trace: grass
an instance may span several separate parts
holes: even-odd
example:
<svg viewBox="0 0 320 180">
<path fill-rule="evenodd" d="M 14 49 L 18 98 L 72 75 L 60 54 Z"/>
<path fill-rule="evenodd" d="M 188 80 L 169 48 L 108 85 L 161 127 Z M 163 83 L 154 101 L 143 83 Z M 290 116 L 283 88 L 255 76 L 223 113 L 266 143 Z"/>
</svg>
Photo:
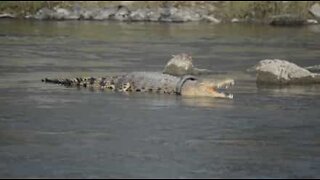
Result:
<svg viewBox="0 0 320 180">
<path fill-rule="evenodd" d="M 0 4 L 0 12 L 14 13 L 20 15 L 24 15 L 28 13 L 34 13 L 38 10 L 43 7 L 47 7 L 54 6 L 53 2 L 39 1 L 1 1 Z"/>
<path fill-rule="evenodd" d="M 305 18 L 309 17 L 310 15 L 308 11 L 309 7 L 314 3 L 310 1 L 253 1 L 232 1 L 226 2 L 222 8 L 222 11 L 225 17 L 229 19 L 234 18 L 247 19 L 254 18 L 263 20 L 269 18 L 270 16 L 284 14 L 295 14 Z"/>
</svg>

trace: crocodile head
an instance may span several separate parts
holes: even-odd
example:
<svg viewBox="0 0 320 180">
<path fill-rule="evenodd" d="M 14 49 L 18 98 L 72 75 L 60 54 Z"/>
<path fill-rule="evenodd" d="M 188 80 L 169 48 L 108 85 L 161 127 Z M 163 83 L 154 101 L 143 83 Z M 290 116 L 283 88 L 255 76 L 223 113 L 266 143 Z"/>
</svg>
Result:
<svg viewBox="0 0 320 180">
<path fill-rule="evenodd" d="M 226 93 L 227 88 L 228 89 L 235 84 L 235 83 L 233 79 L 226 79 L 224 80 L 212 81 L 204 80 L 199 82 L 197 81 L 187 81 L 183 87 L 182 90 L 182 95 L 187 96 L 203 96 L 207 97 L 224 98 L 233 99 L 233 94 Z"/>
</svg>

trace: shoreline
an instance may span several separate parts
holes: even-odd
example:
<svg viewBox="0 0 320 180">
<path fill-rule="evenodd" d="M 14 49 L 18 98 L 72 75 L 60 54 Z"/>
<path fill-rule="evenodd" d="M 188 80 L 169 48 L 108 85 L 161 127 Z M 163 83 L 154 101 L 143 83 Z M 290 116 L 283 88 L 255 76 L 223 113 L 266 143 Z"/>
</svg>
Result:
<svg viewBox="0 0 320 180">
<path fill-rule="evenodd" d="M 136 22 L 159 22 L 174 23 L 197 22 L 205 22 L 214 24 L 225 23 L 263 24 L 278 26 L 296 26 L 314 24 L 319 24 L 320 16 L 320 3 L 311 1 L 301 2 L 276 1 L 272 2 L 251 2 L 209 1 L 211 2 L 201 1 L 197 2 L 193 1 L 188 2 L 170 1 L 159 1 L 155 2 L 145 1 L 138 1 L 100 2 L 58 1 L 54 2 L 44 1 L 36 5 L 31 10 L 26 1 L 24 5 L 21 0 L 21 3 L 17 2 L 16 6 L 11 6 L 7 3 L 0 2 L 0 19 L 6 18 L 30 20 L 47 20 L 56 21 L 72 20 L 111 21 Z M 23 10 L 20 8 L 26 8 Z"/>
</svg>

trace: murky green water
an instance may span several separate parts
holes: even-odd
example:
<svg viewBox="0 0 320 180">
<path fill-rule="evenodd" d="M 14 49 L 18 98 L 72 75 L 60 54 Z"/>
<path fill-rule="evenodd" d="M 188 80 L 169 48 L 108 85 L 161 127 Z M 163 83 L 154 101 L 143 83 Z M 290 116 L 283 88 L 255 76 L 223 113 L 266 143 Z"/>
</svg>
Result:
<svg viewBox="0 0 320 180">
<path fill-rule="evenodd" d="M 246 69 L 264 58 L 275 58 L 286 59 L 303 66 L 320 64 L 320 25 L 297 28 L 281 28 L 245 25 L 179 24 L 95 22 L 78 21 L 51 22 L 0 20 L 0 177 L 5 178 L 148 178 L 320 178 L 320 86 L 292 87 L 284 88 L 256 87 L 254 75 L 244 73 Z M 109 92 L 94 92 L 41 83 L 43 77 L 99 76 L 119 72 L 126 72 L 142 70 L 151 71 L 160 71 L 171 55 L 183 52 L 192 53 L 196 67 L 212 69 L 220 76 L 234 77 L 237 85 L 233 88 L 234 100 L 228 100 L 201 98 L 186 98 L 167 95 L 143 94 L 125 94 Z"/>
</svg>

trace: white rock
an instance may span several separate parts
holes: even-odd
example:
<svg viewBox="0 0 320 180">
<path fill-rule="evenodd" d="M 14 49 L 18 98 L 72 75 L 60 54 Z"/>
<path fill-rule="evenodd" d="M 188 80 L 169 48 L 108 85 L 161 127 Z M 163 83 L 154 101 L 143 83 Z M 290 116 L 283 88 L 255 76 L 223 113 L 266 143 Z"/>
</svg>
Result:
<svg viewBox="0 0 320 180">
<path fill-rule="evenodd" d="M 138 9 L 136 10 L 131 12 L 130 17 L 131 20 L 136 21 L 144 21 L 148 20 L 147 13 L 148 15 L 148 11 L 144 9 Z"/>
<path fill-rule="evenodd" d="M 173 56 L 173 57 L 166 65 L 163 71 L 164 74 L 168 74 L 176 76 L 189 75 L 193 75 L 208 74 L 212 72 L 212 71 L 205 69 L 201 69 L 195 68 L 192 62 L 193 61 L 191 56 L 187 54 L 183 53 L 182 54 L 174 55 Z"/>
<path fill-rule="evenodd" d="M 318 24 L 318 21 L 314 19 L 308 19 L 306 20 L 307 24 Z"/>
<path fill-rule="evenodd" d="M 310 9 L 309 10 L 315 17 L 320 18 L 320 6 L 317 2 L 316 4 L 312 5 Z"/>
<path fill-rule="evenodd" d="M 16 16 L 14 14 L 6 13 L 1 13 L 0 16 L 0 18 L 15 18 Z"/>
<path fill-rule="evenodd" d="M 115 13 L 113 18 L 116 20 L 123 21 L 128 21 L 130 18 L 130 11 L 127 7 L 123 6 L 119 6 L 118 9 L 119 10 Z"/>
<path fill-rule="evenodd" d="M 241 21 L 240 20 L 236 18 L 234 18 L 230 21 L 233 23 L 237 23 Z"/>
<path fill-rule="evenodd" d="M 192 62 L 192 58 L 190 55 L 183 53 L 182 54 L 174 55 L 173 54 L 173 58 L 167 63 L 163 72 L 163 73 L 168 74 L 175 75 L 179 76 L 192 73 L 194 67 Z"/>
<path fill-rule="evenodd" d="M 284 60 L 274 59 L 267 59 L 261 61 L 255 66 L 253 68 L 257 73 L 257 83 L 276 84 L 301 84 L 320 83 L 320 75 L 318 74 L 312 73 L 309 71 L 293 63 Z"/>
<path fill-rule="evenodd" d="M 209 22 L 218 23 L 216 24 L 221 23 L 221 20 L 218 19 L 213 16 L 205 15 L 204 14 L 203 19 Z"/>
<path fill-rule="evenodd" d="M 98 20 L 106 20 L 111 19 L 109 18 L 113 16 L 117 13 L 117 9 L 113 8 L 105 8 L 103 9 L 97 10 L 97 12 L 94 16 L 93 19 Z"/>
</svg>

